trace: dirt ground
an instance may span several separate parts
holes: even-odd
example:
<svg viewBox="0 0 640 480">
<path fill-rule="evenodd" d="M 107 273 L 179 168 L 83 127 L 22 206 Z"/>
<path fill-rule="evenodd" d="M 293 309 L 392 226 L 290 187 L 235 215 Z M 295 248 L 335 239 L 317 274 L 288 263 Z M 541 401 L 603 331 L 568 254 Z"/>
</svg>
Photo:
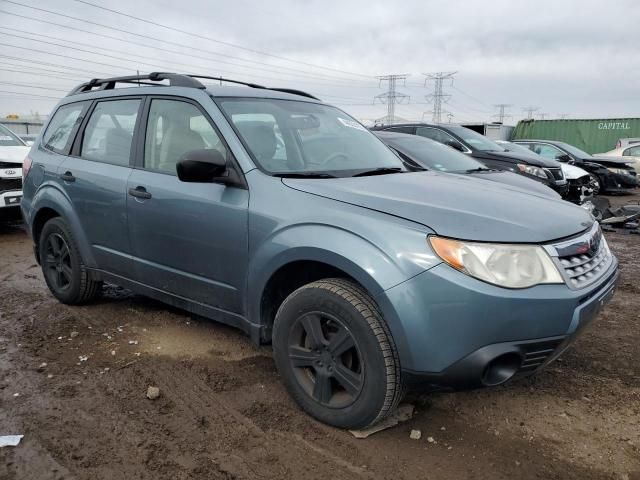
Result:
<svg viewBox="0 0 640 480">
<path fill-rule="evenodd" d="M 257 349 L 241 333 L 114 287 L 107 288 L 98 303 L 81 307 L 65 307 L 50 296 L 32 254 L 30 241 L 21 226 L 0 228 L 0 434 L 25 434 L 20 446 L 0 448 L 0 479 L 348 479 L 512 479 L 640 479 L 640 235 L 607 234 L 608 241 L 621 263 L 622 279 L 614 300 L 581 338 L 561 359 L 534 377 L 489 390 L 409 397 L 417 413 L 407 422 L 363 440 L 310 419 L 293 404 L 280 384 L 268 347 Z M 155 401 L 145 397 L 149 385 L 159 386 L 161 394 Z M 423 431 L 420 441 L 408 438 L 412 428 Z"/>
</svg>

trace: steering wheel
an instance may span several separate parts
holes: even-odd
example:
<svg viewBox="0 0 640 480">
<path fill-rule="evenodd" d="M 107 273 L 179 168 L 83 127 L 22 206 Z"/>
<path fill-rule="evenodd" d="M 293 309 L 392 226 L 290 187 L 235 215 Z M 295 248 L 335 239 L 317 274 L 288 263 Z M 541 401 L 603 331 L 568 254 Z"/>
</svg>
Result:
<svg viewBox="0 0 640 480">
<path fill-rule="evenodd" d="M 322 166 L 326 166 L 339 159 L 341 159 L 344 161 L 348 161 L 349 158 L 347 154 L 342 152 L 336 152 L 331 154 L 327 157 L 320 163 Z"/>
</svg>

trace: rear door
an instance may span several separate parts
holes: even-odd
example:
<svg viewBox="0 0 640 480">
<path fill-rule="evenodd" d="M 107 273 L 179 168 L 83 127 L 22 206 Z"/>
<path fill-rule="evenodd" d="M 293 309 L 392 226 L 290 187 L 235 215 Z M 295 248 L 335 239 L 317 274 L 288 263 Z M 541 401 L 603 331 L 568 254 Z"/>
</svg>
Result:
<svg viewBox="0 0 640 480">
<path fill-rule="evenodd" d="M 146 132 L 138 147 L 139 154 L 136 168 L 128 180 L 127 207 L 135 273 L 138 281 L 152 287 L 226 312 L 239 313 L 243 311 L 242 294 L 246 280 L 248 245 L 248 207 L 249 193 L 246 189 L 215 183 L 186 183 L 179 180 L 176 173 L 176 164 L 183 153 L 199 149 L 218 149 L 226 158 L 231 169 L 235 166 L 229 149 L 211 120 L 198 103 L 181 97 L 151 97 L 147 102 L 144 124 Z"/>
<path fill-rule="evenodd" d="M 99 268 L 127 277 L 131 269 L 130 250 L 126 217 L 127 180 L 132 171 L 131 165 L 133 140 L 143 100 L 139 97 L 118 97 L 97 101 L 93 104 L 74 142 L 71 153 L 58 168 L 58 173 L 65 190 L 72 202 L 82 227 L 91 245 L 92 252 Z"/>
</svg>

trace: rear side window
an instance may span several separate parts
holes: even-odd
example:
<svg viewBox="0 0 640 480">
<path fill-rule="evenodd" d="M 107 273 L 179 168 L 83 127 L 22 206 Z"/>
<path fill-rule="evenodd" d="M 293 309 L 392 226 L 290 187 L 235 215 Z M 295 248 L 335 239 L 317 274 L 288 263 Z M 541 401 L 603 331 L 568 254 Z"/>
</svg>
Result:
<svg viewBox="0 0 640 480">
<path fill-rule="evenodd" d="M 43 137 L 43 144 L 45 148 L 60 153 L 65 153 L 70 142 L 70 138 L 73 130 L 80 117 L 80 116 L 86 105 L 86 102 L 80 102 L 61 106 L 56 112 L 49 123 Z"/>
<path fill-rule="evenodd" d="M 177 100 L 154 99 L 151 103 L 146 132 L 144 162 L 145 168 L 175 175 L 177 162 L 183 154 L 192 150 L 211 149 L 218 150 L 224 158 L 227 158 L 227 150 L 216 131 L 208 120 L 198 108 L 190 103 Z"/>
<path fill-rule="evenodd" d="M 129 166 L 134 131 L 140 104 L 140 99 L 128 99 L 124 100 L 115 100 L 99 102 L 93 111 L 85 128 L 82 142 L 81 157 L 88 160 L 96 161 L 125 166 Z"/>
<path fill-rule="evenodd" d="M 419 127 L 417 130 L 417 135 L 425 137 L 431 139 L 440 143 L 445 143 L 449 141 L 457 141 L 451 136 L 445 132 L 441 130 L 433 128 L 427 127 Z"/>
<path fill-rule="evenodd" d="M 623 152 L 623 156 L 640 156 L 640 146 L 636 146 L 627 149 Z"/>
</svg>

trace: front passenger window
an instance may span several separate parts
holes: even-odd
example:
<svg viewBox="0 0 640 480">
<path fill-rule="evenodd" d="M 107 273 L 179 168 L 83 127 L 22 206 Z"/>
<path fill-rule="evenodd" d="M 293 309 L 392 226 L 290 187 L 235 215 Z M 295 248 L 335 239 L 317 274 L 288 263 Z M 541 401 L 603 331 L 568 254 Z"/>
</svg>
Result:
<svg viewBox="0 0 640 480">
<path fill-rule="evenodd" d="M 218 150 L 224 158 L 227 158 L 226 148 L 217 133 L 208 120 L 197 107 L 190 103 L 177 100 L 154 99 L 151 103 L 147 125 L 145 144 L 144 167 L 148 169 L 176 175 L 176 164 L 184 153 L 194 150 L 209 149 Z"/>
</svg>

